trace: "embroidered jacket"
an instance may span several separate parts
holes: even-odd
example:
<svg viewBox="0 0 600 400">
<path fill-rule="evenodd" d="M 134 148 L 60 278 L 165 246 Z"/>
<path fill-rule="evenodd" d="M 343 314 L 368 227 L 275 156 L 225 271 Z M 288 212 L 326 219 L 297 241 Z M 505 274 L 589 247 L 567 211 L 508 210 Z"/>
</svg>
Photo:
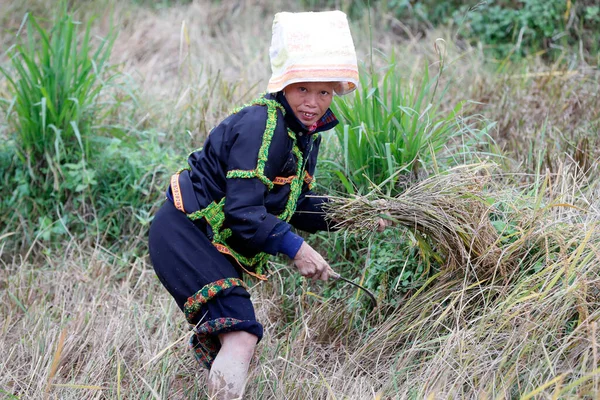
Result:
<svg viewBox="0 0 600 400">
<path fill-rule="evenodd" d="M 290 224 L 303 231 L 312 232 L 329 229 L 321 207 L 326 198 L 310 197 L 315 195 L 311 189 L 321 138 L 318 133 L 332 128 L 339 122 L 329 109 L 311 133 L 296 118 L 282 93 L 266 95 L 252 105 L 243 107 L 229 116 L 211 131 L 202 149 L 191 153 L 188 158 L 188 168 L 180 172 L 179 181 L 185 212 L 193 219 L 204 217 L 209 223 L 208 234 L 220 251 L 219 243 L 226 246 L 238 260 L 252 267 L 252 259 L 261 253 L 276 254 L 280 249 L 281 240 L 290 230 Z M 257 264 L 265 262 L 263 257 Z M 215 222 L 211 223 L 209 213 Z"/>
</svg>

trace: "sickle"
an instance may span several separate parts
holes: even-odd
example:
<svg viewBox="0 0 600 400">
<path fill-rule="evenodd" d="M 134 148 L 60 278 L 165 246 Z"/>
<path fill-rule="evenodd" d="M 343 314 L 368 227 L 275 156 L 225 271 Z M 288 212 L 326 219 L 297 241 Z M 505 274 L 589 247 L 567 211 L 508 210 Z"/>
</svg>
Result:
<svg viewBox="0 0 600 400">
<path fill-rule="evenodd" d="M 369 296 L 374 308 L 377 308 L 377 302 L 376 298 L 372 292 L 364 287 L 350 280 L 343 277 L 339 274 L 336 272 L 334 272 L 330 275 L 332 279 L 338 280 L 338 279 L 351 284 L 352 285 L 360 289 L 366 293 Z"/>
</svg>

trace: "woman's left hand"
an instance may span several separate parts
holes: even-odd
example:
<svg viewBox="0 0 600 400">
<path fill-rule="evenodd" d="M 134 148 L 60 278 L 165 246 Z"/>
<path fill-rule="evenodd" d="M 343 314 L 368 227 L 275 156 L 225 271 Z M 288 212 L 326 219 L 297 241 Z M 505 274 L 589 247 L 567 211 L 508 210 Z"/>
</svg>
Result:
<svg viewBox="0 0 600 400">
<path fill-rule="evenodd" d="M 377 222 L 378 222 L 377 229 L 378 232 L 383 232 L 386 228 L 394 225 L 393 219 L 392 221 L 391 216 L 389 211 L 382 212 L 387 218 L 380 217 Z M 387 201 L 383 199 L 379 199 L 371 202 L 371 204 L 379 210 L 385 210 L 387 203 Z"/>
<path fill-rule="evenodd" d="M 389 219 L 385 219 L 380 217 L 378 220 L 378 225 L 377 230 L 378 232 L 382 232 L 388 227 L 393 226 L 393 221 Z"/>
</svg>

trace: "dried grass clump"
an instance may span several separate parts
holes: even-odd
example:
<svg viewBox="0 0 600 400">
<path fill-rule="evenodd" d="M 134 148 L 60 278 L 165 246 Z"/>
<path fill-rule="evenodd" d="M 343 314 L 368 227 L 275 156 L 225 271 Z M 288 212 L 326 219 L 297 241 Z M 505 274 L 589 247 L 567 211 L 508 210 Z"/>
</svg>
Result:
<svg viewBox="0 0 600 400">
<path fill-rule="evenodd" d="M 526 165 L 531 172 L 540 163 L 555 173 L 567 153 L 578 161 L 584 170 L 594 166 L 593 160 L 599 156 L 598 123 L 600 116 L 600 95 L 597 89 L 600 76 L 597 69 L 585 66 L 575 69 L 563 70 L 557 65 L 550 67 L 531 62 L 527 64 L 527 70 L 523 73 L 511 70 L 507 74 L 497 75 L 479 75 L 476 85 L 471 86 L 472 93 L 466 95 L 476 100 L 481 112 L 491 120 L 498 122 L 497 129 L 490 131 L 494 140 L 503 150 L 506 155 Z M 525 170 L 523 164 L 520 169 Z"/>
<path fill-rule="evenodd" d="M 434 244 L 436 252 L 446 258 L 446 265 L 451 269 L 469 264 L 488 268 L 496 265 L 501 252 L 497 246 L 498 234 L 492 225 L 489 218 L 490 206 L 486 204 L 484 189 L 490 178 L 490 171 L 494 165 L 482 163 L 455 167 L 442 174 L 432 176 L 412 186 L 396 197 L 387 197 L 375 192 L 365 196 L 349 198 L 332 197 L 326 212 L 331 220 L 336 221 L 336 227 L 366 236 L 376 230 L 379 218 L 389 219 L 397 226 L 401 226 L 415 231 L 420 238 L 429 238 Z"/>
</svg>

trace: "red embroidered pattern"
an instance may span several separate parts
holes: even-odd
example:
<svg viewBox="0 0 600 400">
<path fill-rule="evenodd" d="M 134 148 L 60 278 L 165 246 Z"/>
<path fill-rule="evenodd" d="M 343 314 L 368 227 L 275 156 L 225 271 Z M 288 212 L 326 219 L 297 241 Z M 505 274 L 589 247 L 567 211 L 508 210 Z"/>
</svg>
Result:
<svg viewBox="0 0 600 400">
<path fill-rule="evenodd" d="M 304 182 L 309 185 L 313 182 L 314 179 L 313 176 L 312 176 L 305 171 L 305 173 Z"/>
<path fill-rule="evenodd" d="M 207 369 L 210 369 L 215 358 L 221 346 L 217 334 L 232 331 L 234 327 L 244 321 L 232 318 L 219 318 L 204 323 L 195 328 L 189 344 L 194 353 L 195 358 L 201 365 Z"/>
<path fill-rule="evenodd" d="M 247 289 L 245 283 L 241 280 L 237 278 L 225 278 L 211 283 L 205 286 L 188 299 L 184 306 L 184 312 L 188 321 L 192 322 L 203 305 L 218 294 L 221 291 L 236 286 L 240 286 Z"/>
<path fill-rule="evenodd" d="M 296 178 L 295 174 L 294 176 L 284 177 L 275 177 L 274 181 L 273 179 L 273 184 L 278 185 L 282 185 L 289 184 Z"/>
<path fill-rule="evenodd" d="M 180 211 L 185 213 L 181 192 L 179 185 L 179 173 L 172 175 L 170 180 L 172 195 L 173 193 L 173 201 L 176 208 Z"/>
</svg>

